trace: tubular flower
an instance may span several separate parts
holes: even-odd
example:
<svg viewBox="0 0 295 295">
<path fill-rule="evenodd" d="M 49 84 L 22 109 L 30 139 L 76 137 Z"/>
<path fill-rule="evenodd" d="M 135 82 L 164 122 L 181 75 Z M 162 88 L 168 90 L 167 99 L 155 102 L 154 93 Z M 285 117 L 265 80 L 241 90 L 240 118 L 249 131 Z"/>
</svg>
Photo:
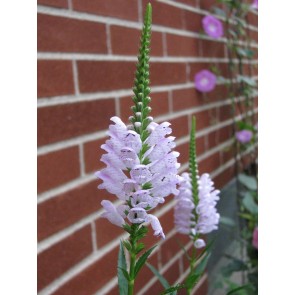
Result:
<svg viewBox="0 0 295 295">
<path fill-rule="evenodd" d="M 213 184 L 214 184 L 209 175 L 206 173 L 198 177 L 198 193 L 199 199 L 197 203 L 194 202 L 191 183 L 191 179 L 188 173 L 182 173 L 182 181 L 180 182 L 179 193 L 174 197 L 177 201 L 174 212 L 176 229 L 179 233 L 190 235 L 193 239 L 201 234 L 207 234 L 214 230 L 218 229 L 218 225 L 220 216 L 215 207 L 219 198 L 220 191 L 214 189 Z M 203 239 L 196 239 L 194 243 L 196 248 L 200 248 L 206 245 Z"/>
<path fill-rule="evenodd" d="M 108 134 L 111 137 L 100 147 L 108 153 L 101 156 L 101 161 L 105 163 L 107 167 L 100 171 L 96 172 L 96 176 L 104 182 L 97 187 L 100 189 L 105 189 L 112 194 L 114 194 L 121 200 L 125 202 L 124 214 L 119 214 L 117 209 L 109 201 L 103 200 L 102 204 L 107 211 L 103 216 L 107 218 L 114 224 L 120 226 L 125 223 L 124 219 L 126 218 L 132 223 L 137 223 L 150 222 L 156 234 L 165 237 L 161 227 L 158 218 L 146 212 L 156 207 L 159 203 L 163 203 L 165 198 L 170 194 L 178 193 L 176 186 L 179 181 L 179 177 L 176 172 L 180 165 L 177 161 L 179 153 L 171 150 L 175 147 L 174 137 L 168 136 L 173 130 L 169 127 L 170 123 L 166 122 L 159 124 L 152 122 L 148 125 L 149 135 L 143 143 L 138 133 L 132 130 L 132 126 L 127 127 L 117 116 L 110 119 L 116 124 L 110 124 Z"/>
<path fill-rule="evenodd" d="M 179 233 L 189 235 L 192 239 L 196 248 L 203 248 L 206 244 L 204 240 L 200 238 L 200 234 L 207 234 L 216 229 L 219 222 L 220 217 L 215 207 L 219 198 L 220 191 L 214 189 L 214 184 L 207 172 L 199 177 L 198 173 L 196 155 L 195 124 L 195 116 L 192 119 L 192 126 L 190 136 L 189 161 L 189 173 L 183 173 L 181 176 L 181 180 L 179 186 L 179 192 L 175 196 L 176 201 L 177 201 L 174 212 L 174 218 L 176 229 Z"/>
</svg>

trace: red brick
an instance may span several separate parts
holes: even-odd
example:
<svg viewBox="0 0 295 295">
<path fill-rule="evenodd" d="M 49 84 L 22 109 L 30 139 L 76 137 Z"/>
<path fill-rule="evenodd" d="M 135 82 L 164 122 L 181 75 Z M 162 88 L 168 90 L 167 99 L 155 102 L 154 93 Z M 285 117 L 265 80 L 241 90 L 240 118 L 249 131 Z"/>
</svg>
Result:
<svg viewBox="0 0 295 295">
<path fill-rule="evenodd" d="M 64 149 L 54 152 L 39 156 L 37 166 L 38 164 L 38 188 L 37 186 L 38 193 L 40 193 L 57 186 L 67 182 L 76 178 L 80 175 L 79 158 L 79 154 L 78 147 L 77 146 L 73 147 Z"/>
<path fill-rule="evenodd" d="M 105 129 L 109 126 L 109 118 L 115 115 L 115 104 L 113 99 L 108 99 L 104 100 L 101 100 L 60 105 L 41 108 L 38 109 L 38 145 L 43 145 L 67 139 L 88 133 L 94 132 Z"/>
<path fill-rule="evenodd" d="M 198 112 L 194 114 L 196 118 L 196 129 L 199 130 L 213 126 L 217 124 L 218 119 L 217 112 L 217 108 L 211 108 L 211 109 Z"/>
<path fill-rule="evenodd" d="M 157 62 L 159 63 L 151 63 L 151 84 L 152 86 L 159 85 L 170 85 L 174 84 L 185 83 L 186 81 L 186 68 L 185 64 L 179 63 L 163 63 Z"/>
<path fill-rule="evenodd" d="M 220 107 L 219 112 L 219 121 L 221 122 L 232 118 L 232 106 L 230 105 L 227 105 Z"/>
<path fill-rule="evenodd" d="M 221 173 L 215 177 L 213 179 L 215 186 L 215 187 L 220 189 L 226 185 L 232 178 L 233 180 L 234 174 L 235 176 L 234 169 L 234 163 L 233 165 L 225 170 Z"/>
<path fill-rule="evenodd" d="M 183 10 L 165 3 L 161 3 L 154 0 L 143 0 L 142 3 L 142 7 L 146 7 L 147 3 L 151 2 L 153 11 L 152 19 L 152 23 L 155 25 L 158 25 L 180 29 L 183 28 Z"/>
<path fill-rule="evenodd" d="M 110 252 L 106 254 L 99 260 L 95 262 L 88 267 L 82 272 L 66 283 L 59 289 L 52 294 L 56 295 L 69 295 L 67 294 L 83 295 L 94 294 L 114 277 L 116 276 L 117 271 L 117 267 L 118 247 Z"/>
<path fill-rule="evenodd" d="M 254 26 L 257 27 L 258 25 L 258 15 L 250 12 L 249 14 L 248 12 L 248 22 L 249 24 Z"/>
<path fill-rule="evenodd" d="M 133 85 L 134 74 L 136 69 L 136 65 L 135 62 L 119 62 L 97 61 L 78 61 L 79 84 L 81 92 L 86 92 L 109 91 L 119 89 L 130 89 Z"/>
<path fill-rule="evenodd" d="M 96 227 L 96 232 L 97 246 L 100 248 L 104 246 L 108 243 L 117 238 L 125 232 L 121 228 L 110 223 L 107 219 L 103 218 L 98 218 L 95 223 Z"/>
<path fill-rule="evenodd" d="M 138 51 L 140 36 L 140 31 L 136 29 L 129 28 L 118 26 L 111 26 L 111 39 L 112 53 L 115 54 L 137 55 Z M 162 33 L 156 32 L 152 32 L 151 50 L 150 54 L 153 56 L 162 56 L 163 52 Z"/>
<path fill-rule="evenodd" d="M 68 1 L 66 0 L 37 0 L 38 4 L 51 6 L 55 7 L 64 8 L 68 8 Z"/>
<path fill-rule="evenodd" d="M 202 20 L 203 16 L 197 13 L 191 11 L 185 10 L 184 11 L 184 27 L 187 31 L 200 32 L 202 29 Z"/>
<path fill-rule="evenodd" d="M 232 159 L 234 159 L 235 155 L 234 148 L 234 144 L 232 144 L 222 150 L 221 152 L 222 158 L 221 156 L 222 160 L 222 164 L 224 164 L 231 160 Z"/>
<path fill-rule="evenodd" d="M 194 78 L 196 74 L 200 71 L 204 69 L 209 69 L 211 64 L 209 63 L 189 63 L 190 72 L 189 81 L 194 82 Z"/>
<path fill-rule="evenodd" d="M 135 285 L 135 293 L 133 294 L 137 294 L 138 291 L 142 289 L 142 285 L 143 286 L 152 279 L 154 275 L 153 274 L 149 268 L 145 265 L 143 267 L 136 278 Z M 148 263 L 152 265 L 157 269 L 158 269 L 157 256 L 157 252 L 156 254 L 148 258 Z"/>
<path fill-rule="evenodd" d="M 177 111 L 185 109 L 193 108 L 198 106 L 201 105 L 202 101 L 202 95 L 197 91 L 193 88 L 188 88 L 190 89 L 182 89 L 173 91 L 173 111 Z"/>
<path fill-rule="evenodd" d="M 42 60 L 39 60 L 37 64 L 38 77 L 37 80 L 37 93 L 38 97 L 45 97 L 61 95 L 72 94 L 74 93 L 74 89 L 72 67 L 72 61 Z"/>
<path fill-rule="evenodd" d="M 218 7 L 222 7 L 222 4 L 219 3 L 215 0 L 199 0 L 200 2 L 199 1 L 200 8 L 205 10 L 209 10 L 214 6 Z"/>
<path fill-rule="evenodd" d="M 75 10 L 103 16 L 108 16 L 123 19 L 133 20 L 138 21 L 138 5 L 136 0 L 128 0 L 128 5 L 126 5 L 126 0 L 99 1 L 95 0 L 73 0 L 73 9 Z"/>
<path fill-rule="evenodd" d="M 233 129 L 232 125 L 227 125 L 229 126 L 226 126 L 222 128 L 217 131 L 218 133 L 218 142 L 221 143 L 229 139 L 233 136 Z"/>
<path fill-rule="evenodd" d="M 227 98 L 229 98 L 229 91 L 227 86 L 225 85 L 216 85 L 216 87 L 210 92 L 206 93 L 206 98 L 211 102 L 217 101 L 224 100 Z"/>
<path fill-rule="evenodd" d="M 170 284 L 170 285 L 174 285 L 174 284 L 176 281 L 182 274 L 180 274 L 179 267 L 179 260 L 177 259 L 164 273 L 163 275 L 165 278 Z"/>
<path fill-rule="evenodd" d="M 91 230 L 90 225 L 85 227 L 59 242 L 48 249 L 42 252 L 38 257 L 38 290 L 43 288 L 55 279 L 57 278 L 80 261 L 89 255 L 92 251 Z"/>
<path fill-rule="evenodd" d="M 205 136 L 201 136 L 203 137 L 198 137 L 196 140 L 196 141 L 197 157 L 204 153 L 205 151 Z"/>
<path fill-rule="evenodd" d="M 179 2 L 187 5 L 194 6 L 195 8 L 197 1 L 198 0 L 178 0 L 175 2 Z"/>
<path fill-rule="evenodd" d="M 187 37 L 170 34 L 166 34 L 167 46 L 167 52 L 169 56 L 189 56 L 194 57 L 199 55 L 198 42 L 200 41 L 194 37 Z"/>
<path fill-rule="evenodd" d="M 106 30 L 105 25 L 93 22 L 76 20 L 68 18 L 59 17 L 42 14 L 38 14 L 38 26 L 37 24 L 38 31 L 37 46 L 39 51 L 68 52 L 104 53 L 107 53 L 106 36 Z"/>
<path fill-rule="evenodd" d="M 150 105 L 152 109 L 151 116 L 155 117 L 169 112 L 168 93 L 169 92 L 162 92 L 158 93 L 152 93 L 150 94 L 151 98 L 151 102 Z M 131 96 L 127 96 L 129 97 L 124 97 L 120 98 L 120 110 L 121 118 L 124 122 L 128 122 L 128 118 L 133 114 L 130 108 L 130 107 L 134 105 Z"/>
<path fill-rule="evenodd" d="M 101 138 L 103 139 L 93 140 L 95 141 L 86 142 L 84 145 L 84 155 L 85 169 L 86 173 L 93 172 L 98 170 L 104 167 L 105 165 L 104 163 L 100 161 L 102 154 L 106 153 L 102 148 L 101 150 L 101 145 L 105 143 L 106 139 L 107 138 Z"/>
<path fill-rule="evenodd" d="M 171 209 L 159 218 L 161 225 L 164 231 L 164 233 L 168 234 L 174 227 L 174 208 L 171 208 Z"/>
<path fill-rule="evenodd" d="M 170 119 L 169 121 L 171 124 L 172 132 L 172 136 L 174 136 L 177 138 L 182 137 L 187 135 L 189 131 L 188 128 L 188 118 L 185 114 L 185 116 L 179 117 L 175 119 Z"/>
<path fill-rule="evenodd" d="M 106 191 L 97 189 L 98 181 L 92 181 L 92 182 L 82 185 L 41 203 L 38 206 L 38 240 L 42 240 L 47 237 L 69 226 L 90 214 L 95 212 L 101 208 L 100 202 L 104 199 L 109 199 L 113 196 Z"/>
<path fill-rule="evenodd" d="M 174 235 L 168 239 L 167 238 L 161 246 L 161 261 L 163 266 L 169 262 L 178 252 L 182 251 L 181 248 L 177 242 L 175 235 Z"/>
<path fill-rule="evenodd" d="M 180 154 L 180 156 L 178 158 L 178 162 L 182 164 L 184 164 L 188 162 L 189 156 L 189 143 L 185 143 L 181 145 L 178 145 L 175 150 L 179 152 Z"/>
<path fill-rule="evenodd" d="M 200 174 L 205 173 L 211 173 L 219 167 L 221 163 L 220 162 L 220 157 L 219 152 L 217 152 L 212 155 L 206 158 L 200 162 L 199 163 L 199 168 Z"/>
<path fill-rule="evenodd" d="M 225 43 L 221 42 L 206 40 L 201 40 L 202 50 L 202 56 L 204 57 L 221 58 L 225 58 Z"/>
</svg>

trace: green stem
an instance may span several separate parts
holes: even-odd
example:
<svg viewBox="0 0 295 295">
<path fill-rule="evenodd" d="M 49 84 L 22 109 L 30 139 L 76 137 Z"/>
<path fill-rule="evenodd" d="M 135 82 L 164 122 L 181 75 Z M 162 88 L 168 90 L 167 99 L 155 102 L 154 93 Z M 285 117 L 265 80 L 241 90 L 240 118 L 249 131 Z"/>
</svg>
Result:
<svg viewBox="0 0 295 295">
<path fill-rule="evenodd" d="M 190 258 L 190 269 L 189 278 L 194 272 L 195 265 L 196 259 L 196 249 L 197 248 L 193 247 L 192 252 L 192 256 Z M 192 291 L 192 289 L 193 287 L 187 289 L 187 294 L 190 295 Z"/>
<path fill-rule="evenodd" d="M 134 253 L 130 253 L 130 273 L 129 271 L 130 280 L 128 282 L 128 295 L 133 295 L 134 289 L 134 285 L 135 281 L 134 276 L 134 271 L 136 259 L 136 255 Z"/>
</svg>

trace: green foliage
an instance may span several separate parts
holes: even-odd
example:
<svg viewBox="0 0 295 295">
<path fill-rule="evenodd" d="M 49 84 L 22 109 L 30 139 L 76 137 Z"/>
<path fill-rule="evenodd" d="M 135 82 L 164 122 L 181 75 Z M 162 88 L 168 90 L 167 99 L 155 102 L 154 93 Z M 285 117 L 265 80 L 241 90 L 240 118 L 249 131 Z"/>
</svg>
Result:
<svg viewBox="0 0 295 295">
<path fill-rule="evenodd" d="M 154 246 L 144 253 L 138 260 L 135 265 L 134 275 L 134 279 L 136 277 L 138 273 L 145 263 L 149 256 L 155 248 L 156 247 L 158 246 L 156 245 Z"/>
<path fill-rule="evenodd" d="M 149 134 L 146 128 L 150 122 L 148 118 L 151 108 L 148 106 L 151 100 L 150 96 L 149 98 L 150 90 L 149 83 L 150 85 L 149 61 L 151 34 L 152 8 L 150 2 L 147 6 L 144 21 L 141 37 L 140 47 L 136 69 L 133 91 L 134 95 L 132 98 L 135 104 L 135 105 L 132 109 L 134 115 L 131 119 L 132 124 L 133 123 L 135 131 L 139 133 L 143 142 L 147 138 Z"/>
<path fill-rule="evenodd" d="M 230 227 L 235 227 L 236 225 L 234 220 L 230 218 L 225 216 L 221 216 L 219 222 L 222 226 L 223 225 Z"/>
<path fill-rule="evenodd" d="M 247 189 L 252 190 L 257 190 L 257 181 L 255 177 L 249 176 L 245 174 L 242 174 L 242 173 L 238 175 L 238 181 L 246 187 Z"/>
<path fill-rule="evenodd" d="M 127 270 L 126 258 L 125 256 L 124 249 L 122 241 L 121 240 L 120 245 L 118 259 L 118 270 L 117 275 L 118 279 L 119 291 L 120 295 L 126 295 L 128 291 L 128 280 L 129 278 Z"/>
<path fill-rule="evenodd" d="M 192 192 L 193 197 L 195 206 L 199 202 L 198 193 L 197 172 L 198 174 L 197 162 L 196 157 L 197 159 L 196 152 L 196 141 L 195 137 L 196 129 L 196 121 L 195 116 L 192 117 L 191 128 L 190 136 L 189 155 L 189 170 L 191 178 Z"/>
<path fill-rule="evenodd" d="M 258 213 L 258 207 L 251 192 L 246 192 L 244 195 L 242 202 L 242 204 L 245 208 L 246 209 L 253 215 L 259 214 Z"/>
</svg>

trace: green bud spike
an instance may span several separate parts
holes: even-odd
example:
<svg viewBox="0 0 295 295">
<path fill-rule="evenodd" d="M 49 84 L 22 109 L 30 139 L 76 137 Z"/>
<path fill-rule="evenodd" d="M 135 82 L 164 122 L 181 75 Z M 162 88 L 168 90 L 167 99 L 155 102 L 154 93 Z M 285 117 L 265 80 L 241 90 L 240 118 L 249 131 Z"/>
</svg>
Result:
<svg viewBox="0 0 295 295">
<path fill-rule="evenodd" d="M 196 129 L 196 120 L 195 116 L 192 117 L 191 128 L 190 137 L 189 156 L 189 171 L 191 179 L 192 191 L 193 199 L 195 204 L 198 204 L 199 199 L 198 194 L 198 185 L 197 181 L 198 171 L 197 163 L 196 146 L 196 141 L 195 137 Z"/>
<path fill-rule="evenodd" d="M 149 133 L 145 130 L 147 126 L 145 122 L 148 115 L 150 111 L 150 107 L 148 105 L 150 102 L 150 98 L 149 96 L 150 92 L 149 83 L 150 85 L 149 72 L 149 54 L 150 50 L 149 48 L 151 40 L 151 33 L 152 11 L 152 7 L 150 3 L 147 6 L 145 14 L 143 27 L 141 37 L 140 47 L 138 57 L 138 61 L 136 69 L 133 91 L 135 95 L 133 99 L 135 106 L 133 109 L 135 121 L 133 122 L 134 130 L 141 136 L 142 142 L 146 139 Z M 140 112 L 143 114 L 140 116 L 136 115 L 136 112 Z"/>
</svg>

